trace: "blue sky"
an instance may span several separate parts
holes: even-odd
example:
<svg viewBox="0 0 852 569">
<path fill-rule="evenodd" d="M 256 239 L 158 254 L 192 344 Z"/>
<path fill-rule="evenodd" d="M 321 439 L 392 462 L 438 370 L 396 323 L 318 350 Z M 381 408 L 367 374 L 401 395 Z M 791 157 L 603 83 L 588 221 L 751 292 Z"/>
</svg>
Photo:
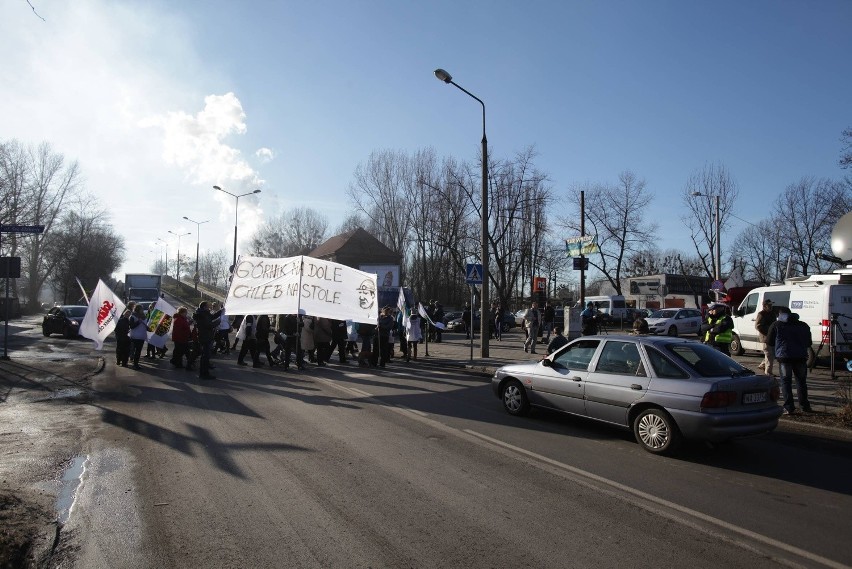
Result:
<svg viewBox="0 0 852 569">
<path fill-rule="evenodd" d="M 80 162 L 88 191 L 97 196 L 128 243 L 128 258 L 122 271 L 145 271 L 163 252 L 156 239 L 169 240 L 168 254 L 174 257 L 176 240 L 168 231 L 193 234 L 180 240 L 183 253 L 194 249 L 196 227 L 181 217 L 211 221 L 201 226 L 201 250 L 233 248 L 234 199 L 211 188 L 214 183 L 237 194 L 261 187 L 261 195 L 240 200 L 240 243 L 263 219 L 295 206 L 310 207 L 328 216 L 332 231 L 352 209 L 344 197 L 354 171 L 375 150 L 413 151 L 432 146 L 439 155 L 475 161 L 482 131 L 479 104 L 433 77 L 434 68 L 446 68 L 457 82 L 486 102 L 489 148 L 493 157 L 506 158 L 532 144 L 557 196 L 584 182 L 615 182 L 620 171 L 629 169 L 645 180 L 654 200 L 649 216 L 660 226 L 660 248 L 686 247 L 689 235 L 679 218 L 685 211 L 680 197 L 688 177 L 708 163 L 724 163 L 740 186 L 737 216 L 750 221 L 761 220 L 780 191 L 804 176 L 839 178 L 840 131 L 852 125 L 851 6 L 850 1 L 530 1 L 324 1 L 300 2 L 32 0 L 41 21 L 24 0 L 5 0 L 0 7 L 0 48 L 5 55 L 0 138 L 52 143 L 56 151 Z M 722 246 L 746 225 L 736 221 Z"/>
</svg>

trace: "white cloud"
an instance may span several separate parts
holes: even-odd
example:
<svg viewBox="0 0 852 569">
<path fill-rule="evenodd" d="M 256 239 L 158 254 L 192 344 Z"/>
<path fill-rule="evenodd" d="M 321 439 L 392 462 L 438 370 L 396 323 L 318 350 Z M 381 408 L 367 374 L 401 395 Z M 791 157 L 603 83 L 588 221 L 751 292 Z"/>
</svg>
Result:
<svg viewBox="0 0 852 569">
<path fill-rule="evenodd" d="M 174 254 L 176 244 L 167 232 L 196 232 L 182 217 L 213 220 L 201 230 L 201 250 L 232 249 L 235 198 L 211 189 L 214 184 L 237 195 L 262 187 L 264 182 L 236 148 L 226 143 L 229 137 L 243 136 L 247 131 L 246 115 L 235 93 L 202 96 L 210 85 L 226 83 L 198 56 L 191 42 L 193 25 L 151 4 L 79 0 L 72 3 L 53 3 L 43 13 L 45 23 L 23 9 L 4 8 L 0 50 L 16 55 L 4 60 L 4 81 L 0 82 L 0 97 L 7 112 L 0 113 L 0 140 L 16 138 L 27 145 L 46 141 L 69 160 L 78 160 L 86 181 L 86 188 L 111 215 L 114 228 L 126 239 L 127 253 L 124 271 L 146 271 L 160 254 L 157 237 L 171 241 L 170 254 Z M 240 242 L 245 243 L 263 216 L 256 196 L 240 199 Z"/>
<path fill-rule="evenodd" d="M 262 164 L 269 163 L 276 157 L 272 149 L 266 148 L 265 147 L 259 149 L 255 152 L 255 156 L 259 158 Z"/>
</svg>

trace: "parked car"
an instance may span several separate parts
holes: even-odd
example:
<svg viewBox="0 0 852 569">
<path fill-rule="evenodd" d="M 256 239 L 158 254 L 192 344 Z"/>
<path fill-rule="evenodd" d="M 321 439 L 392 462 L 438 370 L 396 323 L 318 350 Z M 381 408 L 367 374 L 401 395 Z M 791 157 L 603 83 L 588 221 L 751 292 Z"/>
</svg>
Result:
<svg viewBox="0 0 852 569">
<path fill-rule="evenodd" d="M 665 334 L 671 336 L 677 336 L 685 334 L 698 334 L 703 321 L 701 313 L 698 309 L 684 308 L 670 308 L 654 311 L 650 316 L 646 317 L 649 327 L 650 334 Z"/>
<path fill-rule="evenodd" d="M 716 442 L 769 432 L 776 428 L 782 411 L 778 403 L 780 390 L 771 377 L 756 374 L 710 346 L 683 338 L 619 335 L 581 337 L 539 362 L 506 365 L 498 369 L 492 379 L 493 393 L 502 400 L 505 411 L 513 415 L 524 415 L 532 406 L 552 409 L 632 429 L 638 443 L 650 453 L 665 454 L 674 452 L 683 438 Z"/>
<path fill-rule="evenodd" d="M 452 320 L 460 319 L 462 315 L 462 311 L 454 311 L 450 312 L 446 312 L 442 320 L 446 327 Z"/>
<path fill-rule="evenodd" d="M 457 332 L 463 332 L 465 329 L 460 311 L 457 317 L 447 322 L 446 327 L 447 330 Z M 502 325 L 502 331 L 505 332 L 515 326 L 515 316 L 509 311 L 505 311 L 504 313 Z M 475 311 L 473 319 L 473 329 L 478 332 L 480 328 L 480 311 Z"/>
<path fill-rule="evenodd" d="M 88 307 L 77 305 L 62 305 L 51 308 L 43 318 L 42 327 L 43 335 L 46 337 L 52 334 L 61 334 L 67 338 L 75 338 L 79 336 L 79 329 Z"/>
<path fill-rule="evenodd" d="M 523 327 L 524 323 L 524 316 L 528 308 L 522 308 L 514 313 L 514 318 L 516 326 Z"/>
</svg>

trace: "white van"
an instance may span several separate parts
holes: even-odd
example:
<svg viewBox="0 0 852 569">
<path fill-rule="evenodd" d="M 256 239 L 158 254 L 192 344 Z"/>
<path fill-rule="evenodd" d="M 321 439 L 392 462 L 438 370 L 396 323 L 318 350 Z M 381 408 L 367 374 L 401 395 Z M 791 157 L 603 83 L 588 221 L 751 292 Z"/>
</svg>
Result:
<svg viewBox="0 0 852 569">
<path fill-rule="evenodd" d="M 593 302 L 596 308 L 601 312 L 607 315 L 610 319 L 617 320 L 623 320 L 628 318 L 628 312 L 624 295 L 603 295 L 601 296 L 585 296 L 583 303 Z M 578 307 L 583 308 L 585 307 L 580 307 L 578 302 Z"/>
<path fill-rule="evenodd" d="M 747 350 L 762 351 L 755 325 L 756 314 L 761 310 L 764 299 L 772 301 L 774 307 L 786 306 L 799 315 L 801 321 L 807 323 L 811 330 L 813 352 L 808 365 L 813 366 L 815 354 L 829 355 L 828 334 L 833 314 L 838 324 L 835 330 L 837 356 L 852 357 L 852 268 L 845 268 L 826 275 L 812 275 L 787 279 L 784 283 L 752 289 L 732 315 L 734 326 L 730 349 L 732 354 L 741 355 Z"/>
</svg>

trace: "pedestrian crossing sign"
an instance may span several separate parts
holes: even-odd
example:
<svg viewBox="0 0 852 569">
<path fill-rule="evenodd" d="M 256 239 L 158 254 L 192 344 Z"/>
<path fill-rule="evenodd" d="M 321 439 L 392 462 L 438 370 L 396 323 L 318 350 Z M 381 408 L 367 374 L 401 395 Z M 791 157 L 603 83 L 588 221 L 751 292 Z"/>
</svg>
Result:
<svg viewBox="0 0 852 569">
<path fill-rule="evenodd" d="M 483 272 L 481 264 L 471 263 L 466 264 L 466 284 L 482 284 L 483 278 L 482 279 Z"/>
</svg>

